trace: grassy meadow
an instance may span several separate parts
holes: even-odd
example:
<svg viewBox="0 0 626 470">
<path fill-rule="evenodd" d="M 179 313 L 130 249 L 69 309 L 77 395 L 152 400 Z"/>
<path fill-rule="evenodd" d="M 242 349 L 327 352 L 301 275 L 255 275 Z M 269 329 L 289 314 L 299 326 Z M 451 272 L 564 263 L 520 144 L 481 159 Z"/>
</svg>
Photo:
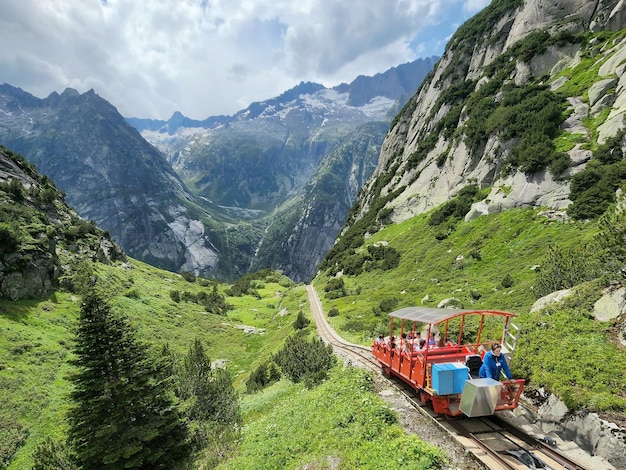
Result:
<svg viewBox="0 0 626 470">
<path fill-rule="evenodd" d="M 393 310 L 412 305 L 436 306 L 445 299 L 455 299 L 452 305 L 462 308 L 482 308 L 511 311 L 520 316 L 513 322 L 522 329 L 512 369 L 515 376 L 527 378 L 529 388 L 543 387 L 558 394 L 573 410 L 585 407 L 614 416 L 622 416 L 626 408 L 626 376 L 618 371 L 626 371 L 626 349 L 618 344 L 614 321 L 602 322 L 594 319 L 593 304 L 602 296 L 601 279 L 588 281 L 577 286 L 566 300 L 532 313 L 531 308 L 539 296 L 536 292 L 537 276 L 549 248 L 554 247 L 574 253 L 599 234 L 596 222 L 556 222 L 541 215 L 539 210 L 524 208 L 481 217 L 469 222 L 460 221 L 446 239 L 439 240 L 435 237 L 436 229 L 428 225 L 428 213 L 402 223 L 388 226 L 367 239 L 364 247 L 381 241 L 401 252 L 400 266 L 388 271 L 374 269 L 355 276 L 343 276 L 347 295 L 339 298 L 322 298 L 325 313 L 333 309 L 339 313 L 329 318 L 336 330 L 344 337 L 358 343 L 369 344 L 375 336 L 388 331 L 388 317 L 382 306 L 393 306 Z M 313 282 L 321 295 L 330 280 L 327 276 L 318 276 Z M 504 288 L 503 281 L 509 275 L 513 284 Z"/>
<path fill-rule="evenodd" d="M 210 291 L 211 287 L 185 281 L 180 275 L 160 270 L 133 260 L 128 264 L 114 267 L 98 265 L 98 275 L 110 294 L 109 301 L 113 308 L 126 314 L 138 332 L 138 338 L 158 351 L 166 343 L 174 353 L 184 354 L 197 337 L 202 341 L 211 360 L 223 361 L 233 377 L 237 388 L 241 389 L 251 369 L 280 348 L 285 337 L 293 331 L 292 324 L 299 310 L 308 311 L 305 286 L 294 286 L 289 280 L 278 275 L 270 282 L 257 281 L 255 288 L 260 298 L 250 296 L 227 297 L 227 302 L 234 307 L 225 317 L 207 313 L 201 305 L 185 301 L 175 302 L 168 295 L 171 290 L 194 293 Z M 18 301 L 0 300 L 0 441 L 0 468 L 7 464 L 6 457 L 14 455 L 8 469 L 26 469 L 32 466 L 31 455 L 36 445 L 44 436 L 62 435 L 70 385 L 67 379 L 69 368 L 67 361 L 71 355 L 73 334 L 81 300 L 73 294 L 58 292 L 49 298 L 37 301 Z M 243 325 L 255 328 L 257 332 L 247 333 L 242 329 Z M 219 291 L 223 292 L 228 286 L 220 284 Z"/>
</svg>

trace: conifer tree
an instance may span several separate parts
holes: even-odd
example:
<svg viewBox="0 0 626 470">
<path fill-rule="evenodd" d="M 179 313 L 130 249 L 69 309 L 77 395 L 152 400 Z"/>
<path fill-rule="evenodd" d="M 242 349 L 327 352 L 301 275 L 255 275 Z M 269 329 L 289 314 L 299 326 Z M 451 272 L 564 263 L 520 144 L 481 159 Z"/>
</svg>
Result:
<svg viewBox="0 0 626 470">
<path fill-rule="evenodd" d="M 92 289 L 83 296 L 75 349 L 76 359 L 72 362 L 78 369 L 72 378 L 74 387 L 71 397 L 74 403 L 68 415 L 69 427 L 69 440 L 74 450 L 79 465 L 84 469 L 172 468 L 173 464 L 185 458 L 188 452 L 187 441 L 187 430 L 175 406 L 170 379 L 157 363 L 148 356 L 147 348 L 136 341 L 134 332 L 125 317 L 114 315 L 102 296 Z"/>
</svg>

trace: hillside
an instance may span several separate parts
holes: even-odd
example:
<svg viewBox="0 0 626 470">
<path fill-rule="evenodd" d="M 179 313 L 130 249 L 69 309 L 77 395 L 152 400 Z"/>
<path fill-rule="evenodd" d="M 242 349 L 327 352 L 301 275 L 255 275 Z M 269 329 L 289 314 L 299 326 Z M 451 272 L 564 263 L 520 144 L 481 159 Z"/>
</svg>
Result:
<svg viewBox="0 0 626 470">
<path fill-rule="evenodd" d="M 626 8 L 622 2 L 553 2 L 496 0 L 455 32 L 437 66 L 395 120 L 383 144 L 377 168 L 360 193 L 339 236 L 322 263 L 314 284 L 324 293 L 333 322 L 344 335 L 363 343 L 385 329 L 385 312 L 410 305 L 477 307 L 511 310 L 520 314 L 521 339 L 513 373 L 527 379 L 529 393 L 540 407 L 560 398 L 564 411 L 544 410 L 546 431 L 560 422 L 562 432 L 608 458 L 613 453 L 624 455 L 624 421 L 626 381 L 614 373 L 626 367 L 626 318 L 624 313 L 623 200 L 618 199 L 626 181 L 624 154 L 624 73 Z M 623 426 L 610 444 L 589 433 L 586 418 L 594 414 Z M 626 464 L 619 457 L 614 463 L 618 469 Z"/>
<path fill-rule="evenodd" d="M 277 435 L 272 458 L 259 457 L 254 465 L 274 467 L 279 462 L 324 462 L 333 448 L 333 458 L 346 462 L 376 461 L 381 453 L 388 454 L 388 440 L 398 441 L 397 456 L 400 462 L 419 454 L 424 468 L 439 469 L 445 457 L 442 452 L 402 432 L 394 415 L 374 392 L 370 378 L 362 372 L 333 368 L 332 379 L 315 391 L 285 380 L 256 395 L 244 394 L 250 375 L 280 350 L 286 337 L 293 334 L 296 317 L 308 310 L 306 289 L 274 271 L 266 271 L 229 285 L 164 271 L 127 257 L 95 226 L 85 223 L 62 202 L 62 193 L 46 178 L 41 176 L 21 157 L 3 149 L 0 155 L 1 198 L 0 231 L 3 242 L 0 254 L 0 285 L 11 288 L 0 297 L 0 414 L 0 467 L 11 469 L 32 469 L 35 455 L 46 446 L 63 459 L 63 468 L 72 468 L 60 450 L 68 430 L 67 415 L 71 408 L 72 379 L 75 375 L 76 332 L 83 301 L 79 285 L 95 282 L 106 292 L 106 301 L 114 313 L 127 317 L 139 340 L 155 356 L 183 357 L 199 340 L 216 371 L 223 367 L 241 396 L 248 426 L 273 409 L 271 419 Z M 225 433 L 203 434 L 203 448 L 179 468 L 213 467 L 222 461 L 225 465 L 239 442 L 250 466 L 250 455 L 267 446 L 268 440 L 250 431 L 254 426 L 238 438 Z M 343 434 L 320 432 L 315 445 L 328 451 L 320 453 L 312 449 L 295 454 L 283 446 L 288 435 L 293 444 L 311 441 L 311 427 L 292 429 L 293 412 L 310 413 L 323 411 L 326 427 L 341 426 Z M 27 274 L 32 271 L 12 270 L 26 263 L 33 263 L 32 272 L 51 275 L 34 290 L 19 289 L 15 286 L 31 286 Z M 42 271 L 39 259 L 57 261 L 53 269 Z M 359 420 L 347 427 L 340 422 L 346 412 Z M 313 405 L 339 394 L 343 397 L 318 409 Z M 313 325 L 299 330 L 298 337 L 313 336 Z M 377 440 L 363 438 L 374 427 L 381 431 Z M 105 247 L 118 258 L 105 257 L 100 248 Z M 59 460 L 43 468 L 60 468 Z M 8 298 L 16 291 L 25 299 Z M 181 411 L 191 404 L 176 402 Z M 197 424 L 190 423 L 191 430 L 198 434 Z M 347 451 L 346 438 L 353 443 Z M 222 298 L 217 309 L 213 301 Z M 303 403 L 314 408 L 306 412 Z M 235 459 L 232 465 L 243 468 Z M 24 277 L 14 278 L 17 271 Z"/>
</svg>

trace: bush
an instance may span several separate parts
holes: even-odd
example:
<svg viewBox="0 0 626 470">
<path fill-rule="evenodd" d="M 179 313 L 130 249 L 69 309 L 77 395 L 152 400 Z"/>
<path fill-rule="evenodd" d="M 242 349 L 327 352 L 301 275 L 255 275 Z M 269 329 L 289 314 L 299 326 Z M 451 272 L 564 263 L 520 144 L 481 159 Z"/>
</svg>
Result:
<svg viewBox="0 0 626 470">
<path fill-rule="evenodd" d="M 311 322 L 310 321 L 304 314 L 303 311 L 299 311 L 298 315 L 296 319 L 293 323 L 293 328 L 297 330 L 300 330 L 305 328 L 308 327 Z"/>
<path fill-rule="evenodd" d="M 24 444 L 30 432 L 23 425 L 12 418 L 7 416 L 0 416 L 0 468 L 6 468 L 11 461 L 15 453 Z"/>
<path fill-rule="evenodd" d="M 275 355 L 274 360 L 286 376 L 295 383 L 298 383 L 307 377 L 308 381 L 306 386 L 318 384 L 326 378 L 328 370 L 333 366 L 335 361 L 333 353 L 333 349 L 331 345 L 325 345 L 321 339 L 314 338 L 309 342 L 304 338 L 297 336 L 291 336 L 286 339 L 284 347 Z"/>
<path fill-rule="evenodd" d="M 169 293 L 170 297 L 174 302 L 179 303 L 181 299 L 180 292 L 181 291 L 175 290 L 171 290 Z"/>
<path fill-rule="evenodd" d="M 328 317 L 334 317 L 339 316 L 339 311 L 337 308 L 333 307 L 333 309 L 332 307 L 328 313 Z"/>
<path fill-rule="evenodd" d="M 279 380 L 281 376 L 279 369 L 275 362 L 271 361 L 266 361 L 259 365 L 250 375 L 246 383 L 246 391 L 249 393 L 253 393 L 266 387 Z"/>
<path fill-rule="evenodd" d="M 327 284 L 324 289 L 327 294 L 326 295 L 327 298 L 336 298 L 345 296 L 346 294 L 345 284 L 343 278 L 331 278 Z"/>
<path fill-rule="evenodd" d="M 380 310 L 387 313 L 392 311 L 397 305 L 398 303 L 398 299 L 393 298 L 391 299 L 385 299 L 380 302 Z"/>
<path fill-rule="evenodd" d="M 504 278 L 502 279 L 501 284 L 504 288 L 509 288 L 513 286 L 514 285 L 514 281 L 511 275 L 510 274 L 506 274 Z"/>
<path fill-rule="evenodd" d="M 181 271 L 181 273 L 180 273 L 184 280 L 185 280 L 188 282 L 193 283 L 196 281 L 196 277 L 194 274 L 187 271 Z"/>
<path fill-rule="evenodd" d="M 35 463 L 31 470 L 78 470 L 79 468 L 74 464 L 74 460 L 70 450 L 66 443 L 53 441 L 48 435 L 43 442 L 38 444 L 33 457 Z"/>
<path fill-rule="evenodd" d="M 6 223 L 0 223 L 0 253 L 9 254 L 15 251 L 19 245 L 19 239 L 18 234 L 14 232 L 10 225 Z"/>
<path fill-rule="evenodd" d="M 600 259 L 601 250 L 596 245 L 582 245 L 572 249 L 561 249 L 557 247 L 549 246 L 541 263 L 541 269 L 537 274 L 534 290 L 539 298 L 556 291 L 573 287 L 578 284 L 597 278 L 602 273 L 602 265 Z"/>
</svg>

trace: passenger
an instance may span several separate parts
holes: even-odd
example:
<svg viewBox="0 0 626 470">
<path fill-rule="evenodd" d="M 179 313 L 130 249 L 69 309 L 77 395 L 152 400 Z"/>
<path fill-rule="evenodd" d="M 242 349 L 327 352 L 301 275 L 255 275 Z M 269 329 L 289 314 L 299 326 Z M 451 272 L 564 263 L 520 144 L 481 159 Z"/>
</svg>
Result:
<svg viewBox="0 0 626 470">
<path fill-rule="evenodd" d="M 401 335 L 400 344 L 401 348 L 403 348 L 404 349 L 407 342 L 407 334 L 403 332 Z"/>
<path fill-rule="evenodd" d="M 382 335 L 377 336 L 379 337 L 375 339 L 375 343 L 377 344 L 381 344 L 385 343 L 384 335 L 380 334 Z"/>
<path fill-rule="evenodd" d="M 440 337 L 437 343 L 437 347 L 440 348 L 446 347 L 445 346 L 445 342 L 443 337 Z"/>
<path fill-rule="evenodd" d="M 420 339 L 418 343 L 417 340 L 414 344 L 414 351 L 419 351 L 424 349 L 425 348 L 426 340 L 424 339 Z"/>
<path fill-rule="evenodd" d="M 395 349 L 397 345 L 396 344 L 395 337 L 393 336 L 391 336 L 389 340 L 389 346 L 393 349 Z"/>
<path fill-rule="evenodd" d="M 502 348 L 500 344 L 496 343 L 491 346 L 491 350 L 484 354 L 483 363 L 479 370 L 479 378 L 491 378 L 499 381 L 502 371 L 508 379 L 512 379 L 512 375 L 507 364 L 505 357 L 501 354 Z"/>
<path fill-rule="evenodd" d="M 434 331 L 433 333 L 431 333 L 428 341 L 428 345 L 431 346 L 436 346 L 436 339 Z"/>
</svg>

